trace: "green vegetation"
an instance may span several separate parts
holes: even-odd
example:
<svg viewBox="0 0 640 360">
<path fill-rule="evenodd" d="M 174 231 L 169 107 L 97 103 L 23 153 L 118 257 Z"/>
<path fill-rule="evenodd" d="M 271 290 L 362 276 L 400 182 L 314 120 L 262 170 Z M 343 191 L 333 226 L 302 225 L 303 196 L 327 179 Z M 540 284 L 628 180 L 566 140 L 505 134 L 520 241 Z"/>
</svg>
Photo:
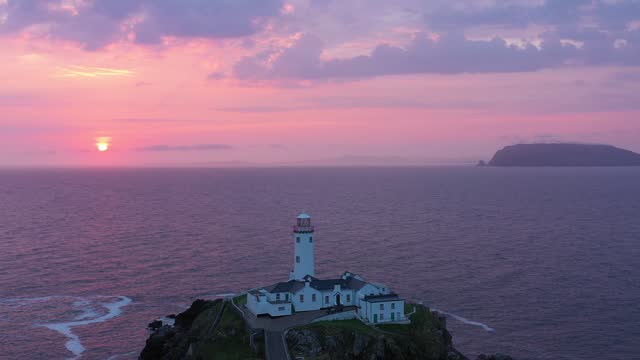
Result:
<svg viewBox="0 0 640 360">
<path fill-rule="evenodd" d="M 140 358 L 146 360 L 167 359 L 211 359 L 234 360 L 255 360 L 264 358 L 264 345 L 257 348 L 261 350 L 259 354 L 253 352 L 250 345 L 250 331 L 241 316 L 229 302 L 225 304 L 219 299 L 214 301 L 196 300 L 190 308 L 176 316 L 176 327 L 164 327 L 159 329 L 150 336 Z"/>
<path fill-rule="evenodd" d="M 450 335 L 440 317 L 432 313 L 429 308 L 419 305 L 410 304 L 405 307 L 406 314 L 413 312 L 415 306 L 415 313 L 410 316 L 411 324 L 380 324 L 373 326 L 367 325 L 357 320 L 329 321 L 319 322 L 293 329 L 287 334 L 287 340 L 290 351 L 294 355 L 316 360 L 335 359 L 365 359 L 383 357 L 396 359 L 422 359 L 427 360 L 460 359 L 464 357 L 453 349 Z"/>
<path fill-rule="evenodd" d="M 243 319 L 231 308 L 227 306 L 218 325 L 214 331 L 213 336 L 200 345 L 200 355 L 205 359 L 237 360 L 254 359 L 261 359 L 250 349 L 249 340 L 250 333 L 246 327 Z"/>
<path fill-rule="evenodd" d="M 238 306 L 241 307 L 241 305 L 245 305 L 247 302 L 247 294 L 243 294 L 238 296 L 233 299 L 234 303 Z"/>
<path fill-rule="evenodd" d="M 322 321 L 317 322 L 301 327 L 302 329 L 307 328 L 313 328 L 324 331 L 326 335 L 333 335 L 337 334 L 342 331 L 347 330 L 356 331 L 361 332 L 366 334 L 375 335 L 379 333 L 376 329 L 369 326 L 356 319 L 351 320 L 344 320 Z"/>
</svg>

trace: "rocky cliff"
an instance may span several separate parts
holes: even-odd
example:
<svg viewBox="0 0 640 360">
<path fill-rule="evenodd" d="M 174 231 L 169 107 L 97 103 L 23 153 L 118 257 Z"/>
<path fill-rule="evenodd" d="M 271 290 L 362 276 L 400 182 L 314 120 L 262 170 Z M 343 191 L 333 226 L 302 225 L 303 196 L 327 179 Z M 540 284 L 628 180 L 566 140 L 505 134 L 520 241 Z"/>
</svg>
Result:
<svg viewBox="0 0 640 360">
<path fill-rule="evenodd" d="M 291 354 L 309 359 L 325 360 L 340 359 L 364 359 L 433 360 L 462 360 L 467 358 L 455 349 L 452 344 L 452 338 L 446 327 L 446 322 L 444 317 L 430 311 L 425 306 L 415 305 L 416 311 L 411 317 L 411 324 L 405 325 L 382 325 L 372 326 L 366 325 L 357 320 L 320 322 L 290 330 L 286 338 Z"/>
<path fill-rule="evenodd" d="M 294 357 L 303 357 L 308 360 L 469 360 L 452 346 L 452 338 L 446 327 L 446 320 L 444 316 L 433 312 L 421 305 L 408 305 L 406 310 L 415 311 L 411 316 L 411 323 L 406 325 L 392 324 L 369 326 L 357 320 L 327 321 L 314 323 L 288 330 L 286 340 L 290 354 Z M 263 339 L 254 337 L 256 343 L 254 347 L 250 346 L 250 330 L 246 325 L 240 314 L 228 303 L 218 300 L 212 301 L 196 300 L 187 311 L 175 316 L 175 325 L 165 325 L 158 321 L 154 321 L 149 325 L 153 331 L 139 357 L 144 360 L 215 359 L 243 360 L 264 359 L 264 346 Z M 482 355 L 476 360 L 514 360 L 508 356 L 496 354 L 488 356 Z"/>
<path fill-rule="evenodd" d="M 250 332 L 240 315 L 229 305 L 225 304 L 222 300 L 209 301 L 203 300 L 196 300 L 189 309 L 175 317 L 175 326 L 163 325 L 156 322 L 149 324 L 154 328 L 139 358 L 145 360 L 214 359 L 259 359 L 263 358 L 261 353 L 254 353 L 249 344 L 249 338 Z"/>
<path fill-rule="evenodd" d="M 538 166 L 640 166 L 640 155 L 630 151 L 607 145 L 565 144 L 517 144 L 519 145 L 508 146 L 497 152 L 488 164 L 491 166 L 501 166 L 505 167 L 514 166 L 521 166 L 525 167 Z"/>
</svg>

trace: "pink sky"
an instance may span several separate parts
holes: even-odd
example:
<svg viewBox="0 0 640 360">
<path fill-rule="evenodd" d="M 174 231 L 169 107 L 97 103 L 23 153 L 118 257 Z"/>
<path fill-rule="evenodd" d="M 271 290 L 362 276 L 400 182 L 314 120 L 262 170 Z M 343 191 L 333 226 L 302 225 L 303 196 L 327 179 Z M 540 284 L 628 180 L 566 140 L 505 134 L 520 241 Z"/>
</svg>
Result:
<svg viewBox="0 0 640 360">
<path fill-rule="evenodd" d="M 306 0 L 285 2 L 277 0 L 224 2 L 126 0 L 102 1 L 0 0 L 0 166 L 114 166 L 256 164 L 328 164 L 342 161 L 408 164 L 460 163 L 488 159 L 499 147 L 520 142 L 573 142 L 606 143 L 640 152 L 640 6 L 634 1 L 582 1 L 567 2 L 521 1 L 492 2 L 454 1 Z M 110 137 L 110 149 L 103 153 L 96 150 L 97 137 Z"/>
</svg>

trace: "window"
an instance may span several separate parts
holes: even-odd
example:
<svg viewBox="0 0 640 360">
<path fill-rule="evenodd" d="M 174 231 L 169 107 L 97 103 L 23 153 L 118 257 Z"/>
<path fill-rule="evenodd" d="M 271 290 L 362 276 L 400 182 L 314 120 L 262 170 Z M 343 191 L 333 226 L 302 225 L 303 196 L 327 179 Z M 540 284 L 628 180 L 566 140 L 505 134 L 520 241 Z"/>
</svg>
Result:
<svg viewBox="0 0 640 360">
<path fill-rule="evenodd" d="M 391 303 L 391 308 L 392 310 L 395 309 L 395 303 Z"/>
<path fill-rule="evenodd" d="M 384 310 L 384 304 L 380 304 L 380 310 Z"/>
<path fill-rule="evenodd" d="M 401 319 L 401 313 L 399 312 L 397 312 L 397 319 Z"/>
<path fill-rule="evenodd" d="M 288 301 L 289 300 L 288 293 L 285 293 L 285 300 Z"/>
<path fill-rule="evenodd" d="M 304 301 L 304 295 L 301 294 L 299 297 L 301 303 L 305 302 Z"/>
<path fill-rule="evenodd" d="M 296 242 L 299 243 L 300 243 L 300 237 L 296 237 Z"/>
<path fill-rule="evenodd" d="M 380 320 L 384 320 L 384 313 L 380 313 Z"/>
<path fill-rule="evenodd" d="M 309 243 L 312 243 L 313 241 L 313 237 L 310 237 L 309 239 Z"/>
<path fill-rule="evenodd" d="M 312 300 L 310 301 L 315 302 L 316 302 L 316 294 L 312 294 Z"/>
<path fill-rule="evenodd" d="M 300 263 L 300 257 L 298 256 L 296 256 L 296 263 Z"/>
<path fill-rule="evenodd" d="M 280 299 L 280 293 L 277 293 L 276 296 L 276 300 L 279 301 Z"/>
<path fill-rule="evenodd" d="M 329 296 L 325 296 L 325 304 L 329 304 Z"/>
<path fill-rule="evenodd" d="M 278 311 L 284 311 L 285 309 L 285 308 L 283 305 L 282 307 L 278 307 Z"/>
<path fill-rule="evenodd" d="M 351 301 L 350 296 L 350 294 L 347 294 L 346 297 L 346 301 L 347 303 Z"/>
</svg>

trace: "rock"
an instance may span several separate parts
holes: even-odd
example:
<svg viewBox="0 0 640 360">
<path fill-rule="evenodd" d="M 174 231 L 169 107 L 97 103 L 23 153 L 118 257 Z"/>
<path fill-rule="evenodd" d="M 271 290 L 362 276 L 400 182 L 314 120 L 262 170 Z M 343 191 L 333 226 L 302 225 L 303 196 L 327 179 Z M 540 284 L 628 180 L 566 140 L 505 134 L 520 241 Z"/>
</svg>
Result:
<svg viewBox="0 0 640 360">
<path fill-rule="evenodd" d="M 640 155 L 630 151 L 607 145 L 567 144 L 559 144 L 520 144 L 506 147 L 496 153 L 489 163 L 490 166 L 519 166 L 523 167 L 550 166 L 640 166 Z"/>
<path fill-rule="evenodd" d="M 445 319 L 442 315 L 432 312 L 424 306 L 416 305 L 417 311 L 412 317 L 412 323 L 404 328 L 392 328 L 388 329 L 381 327 L 369 329 L 366 325 L 357 324 L 357 320 L 343 323 L 339 321 L 321 322 L 302 327 L 289 330 L 286 340 L 291 354 L 295 357 L 354 360 L 468 360 L 453 347 L 450 334 L 445 327 Z"/>
<path fill-rule="evenodd" d="M 487 164 L 484 160 L 480 160 L 477 164 L 476 166 L 481 167 L 487 166 Z"/>
<path fill-rule="evenodd" d="M 515 359 L 508 355 L 497 353 L 493 355 L 488 355 L 482 354 L 477 357 L 476 360 L 515 360 Z"/>
<path fill-rule="evenodd" d="M 160 320 L 156 320 L 148 324 L 148 329 L 153 331 L 157 330 L 161 327 L 163 326 L 163 322 Z"/>
</svg>

